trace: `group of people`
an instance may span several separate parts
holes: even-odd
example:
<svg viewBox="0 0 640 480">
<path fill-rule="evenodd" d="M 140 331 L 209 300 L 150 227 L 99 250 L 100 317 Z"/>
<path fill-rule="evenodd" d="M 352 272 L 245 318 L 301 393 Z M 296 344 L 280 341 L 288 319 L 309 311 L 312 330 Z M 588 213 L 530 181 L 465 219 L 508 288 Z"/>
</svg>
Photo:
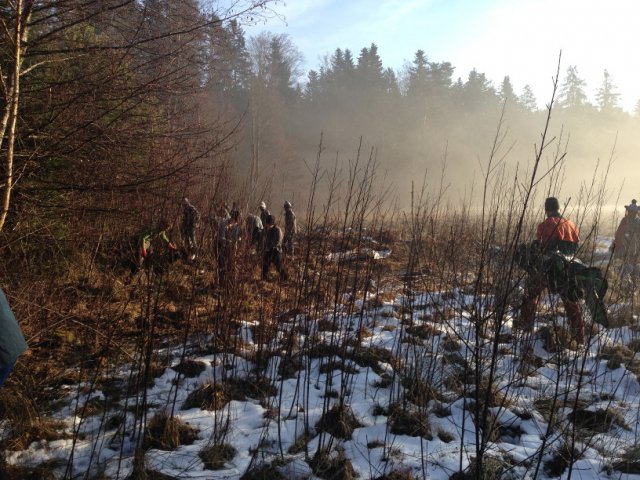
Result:
<svg viewBox="0 0 640 480">
<path fill-rule="evenodd" d="M 277 225 L 275 216 L 270 213 L 265 202 L 259 204 L 257 214 L 250 214 L 246 216 L 245 230 L 242 229 L 240 209 L 235 201 L 230 209 L 223 205 L 217 208 L 210 217 L 212 240 L 217 266 L 219 284 L 227 283 L 233 278 L 238 252 L 245 233 L 249 244 L 255 249 L 255 253 L 261 257 L 262 280 L 268 280 L 272 264 L 282 280 L 286 280 L 288 276 L 283 261 L 283 255 L 293 255 L 297 226 L 296 216 L 289 201 L 284 201 L 284 231 Z M 161 221 L 156 228 L 152 228 L 141 236 L 140 247 L 139 265 L 158 269 L 168 263 L 168 258 L 176 252 L 177 248 L 168 235 L 169 222 Z M 201 221 L 201 216 L 198 210 L 187 197 L 183 197 L 180 231 L 187 257 L 191 260 L 195 260 L 200 248 L 198 244 L 198 231 Z"/>
<path fill-rule="evenodd" d="M 296 217 L 291 205 L 287 200 L 284 204 L 285 229 L 283 233 L 264 202 L 260 202 L 257 215 L 248 214 L 246 220 L 246 234 L 257 254 L 262 256 L 262 279 L 268 279 L 270 267 L 274 265 L 281 278 L 286 280 L 287 274 L 283 264 L 283 254 L 293 254 L 295 238 L 297 231 Z M 558 254 L 575 257 L 580 240 L 578 227 L 574 222 L 561 216 L 559 201 L 554 197 L 548 197 L 544 204 L 546 219 L 538 225 L 533 247 L 542 254 Z M 240 221 L 240 211 L 235 202 L 230 211 L 223 207 L 213 217 L 214 237 L 220 281 L 225 283 L 233 271 L 236 257 L 243 233 Z M 617 230 L 611 252 L 622 260 L 621 273 L 637 275 L 640 249 L 640 221 L 636 199 L 625 207 L 626 213 Z M 3 292 L 0 289 L 0 387 L 4 383 L 19 355 L 26 350 L 27 345 Z M 150 268 L 161 268 L 160 256 L 173 254 L 178 249 L 167 233 L 170 224 L 162 220 L 155 229 L 141 236 L 139 248 L 141 265 Z M 551 289 L 548 273 L 529 274 L 519 316 L 514 325 L 518 330 L 533 331 L 535 315 L 539 300 L 545 288 Z M 180 230 L 190 259 L 195 259 L 198 251 L 197 232 L 200 222 L 200 213 L 185 196 L 183 200 L 183 210 Z M 584 344 L 586 339 L 582 308 L 579 300 L 561 289 L 559 293 L 565 308 L 570 333 L 577 344 Z"/>
</svg>

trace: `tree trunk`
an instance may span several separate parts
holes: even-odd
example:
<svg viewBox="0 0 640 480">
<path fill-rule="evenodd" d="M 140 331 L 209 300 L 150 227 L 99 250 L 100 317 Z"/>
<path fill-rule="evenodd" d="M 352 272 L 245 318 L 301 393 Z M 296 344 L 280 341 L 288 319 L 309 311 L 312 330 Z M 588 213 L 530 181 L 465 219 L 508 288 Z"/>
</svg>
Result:
<svg viewBox="0 0 640 480">
<path fill-rule="evenodd" d="M 14 55 L 10 83 L 7 93 L 6 105 L 0 126 L 0 152 L 5 134 L 7 134 L 7 145 L 3 168 L 4 172 L 3 181 L 0 187 L 2 191 L 0 217 L 0 232 L 5 224 L 11 202 L 11 195 L 13 187 L 13 166 L 19 102 L 20 86 L 20 80 L 23 58 L 23 43 L 26 38 L 28 30 L 27 24 L 30 16 L 32 1 L 16 0 L 16 16 L 14 46 Z"/>
</svg>

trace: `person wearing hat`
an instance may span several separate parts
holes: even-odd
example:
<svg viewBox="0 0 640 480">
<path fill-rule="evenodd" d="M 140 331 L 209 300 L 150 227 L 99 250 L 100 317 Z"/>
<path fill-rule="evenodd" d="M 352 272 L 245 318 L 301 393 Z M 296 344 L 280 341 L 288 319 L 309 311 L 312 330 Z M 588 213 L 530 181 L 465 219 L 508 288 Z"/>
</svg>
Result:
<svg viewBox="0 0 640 480">
<path fill-rule="evenodd" d="M 266 220 L 270 213 L 265 202 L 261 201 L 259 205 L 259 215 L 263 226 L 266 225 Z"/>
<path fill-rule="evenodd" d="M 640 219 L 638 219 L 638 214 L 640 208 L 634 198 L 630 204 L 625 206 L 626 214 L 622 219 L 616 231 L 611 250 L 617 260 L 621 260 L 622 264 L 620 272 L 620 278 L 632 280 L 638 273 L 638 265 L 640 262 Z"/>
<path fill-rule="evenodd" d="M 536 243 L 543 253 L 550 253 L 557 252 L 567 255 L 573 255 L 577 252 L 579 239 L 579 230 L 575 223 L 563 217 L 560 213 L 559 203 L 556 197 L 550 197 L 545 200 L 545 209 L 546 219 L 538 225 L 536 233 Z M 546 278 L 542 275 L 530 275 L 526 282 L 526 292 L 521 309 L 518 327 L 526 331 L 532 331 L 535 323 L 535 314 L 541 294 L 547 286 Z M 582 308 L 579 302 L 571 299 L 565 293 L 559 292 L 565 308 L 569 326 L 573 339 L 579 344 L 585 344 L 585 335 Z"/>
<path fill-rule="evenodd" d="M 295 213 L 293 212 L 291 203 L 289 201 L 285 201 L 284 205 L 285 215 L 285 227 L 283 245 L 284 253 L 289 255 L 293 255 L 294 245 L 294 238 L 297 232 L 297 225 Z"/>
<path fill-rule="evenodd" d="M 283 268 L 281 259 L 283 235 L 281 229 L 275 224 L 275 220 L 272 215 L 268 215 L 265 220 L 265 241 L 262 262 L 262 279 L 268 281 L 270 265 L 273 263 L 276 269 L 280 275 L 281 279 L 286 280 L 288 276 L 285 269 Z"/>
</svg>

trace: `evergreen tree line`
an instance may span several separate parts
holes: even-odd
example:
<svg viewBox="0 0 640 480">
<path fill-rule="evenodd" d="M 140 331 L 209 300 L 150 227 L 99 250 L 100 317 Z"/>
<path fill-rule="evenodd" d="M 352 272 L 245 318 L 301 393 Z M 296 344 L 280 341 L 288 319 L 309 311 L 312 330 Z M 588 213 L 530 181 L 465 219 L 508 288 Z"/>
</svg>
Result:
<svg viewBox="0 0 640 480">
<path fill-rule="evenodd" d="M 539 102 L 530 86 L 526 84 L 520 93 L 516 92 L 508 75 L 497 87 L 480 71 L 473 69 L 464 80 L 455 76 L 455 67 L 449 62 L 432 62 L 424 50 L 416 51 L 411 62 L 398 72 L 384 65 L 375 42 L 355 55 L 348 49 L 337 48 L 301 81 L 301 54 L 289 37 L 265 32 L 244 42 L 242 30 L 227 24 L 220 32 L 233 40 L 234 49 L 221 78 L 212 77 L 212 90 L 222 103 L 232 97 L 236 115 L 245 114 L 241 139 L 235 154 L 234 165 L 251 179 L 253 187 L 272 181 L 273 191 L 292 196 L 304 190 L 305 160 L 314 158 L 321 132 L 326 149 L 346 156 L 353 155 L 362 136 L 367 147 L 373 148 L 388 179 L 400 186 L 429 168 L 439 170 L 439 163 L 446 159 L 453 178 L 467 178 L 477 165 L 477 158 L 487 154 L 503 111 L 513 149 L 514 163 L 525 169 L 547 111 L 538 105 L 550 102 L 553 86 L 550 71 L 549 98 Z M 632 114 L 622 111 L 620 95 L 610 74 L 605 70 L 593 104 L 587 100 L 585 81 L 580 77 L 577 66 L 567 67 L 558 82 L 554 100 L 554 135 L 563 141 L 570 137 L 569 149 L 577 161 L 568 163 L 569 184 L 578 188 L 585 165 L 595 167 L 599 159 L 610 155 L 614 144 L 621 164 L 633 159 L 640 146 L 633 132 L 640 118 L 640 107 Z M 628 177 L 629 171 L 621 170 L 614 180 Z M 327 162 L 332 163 L 334 155 L 328 155 Z"/>
</svg>

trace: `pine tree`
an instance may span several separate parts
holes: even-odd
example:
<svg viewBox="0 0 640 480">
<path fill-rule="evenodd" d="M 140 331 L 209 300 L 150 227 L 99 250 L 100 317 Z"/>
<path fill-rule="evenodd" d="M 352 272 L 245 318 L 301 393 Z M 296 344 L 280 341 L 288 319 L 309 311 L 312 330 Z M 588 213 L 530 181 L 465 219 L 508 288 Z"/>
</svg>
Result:
<svg viewBox="0 0 640 480">
<path fill-rule="evenodd" d="M 363 48 L 358 59 L 357 70 L 359 84 L 366 88 L 382 88 L 384 84 L 383 77 L 383 69 L 382 62 L 378 54 L 376 44 L 373 42 L 369 48 Z"/>
<path fill-rule="evenodd" d="M 495 99 L 495 91 L 490 82 L 484 73 L 478 72 L 475 68 L 470 71 L 467 81 L 464 85 L 462 93 L 462 99 L 464 106 L 468 109 L 474 110 L 482 107 L 488 104 L 491 100 Z"/>
<path fill-rule="evenodd" d="M 523 88 L 522 93 L 519 98 L 519 102 L 527 111 L 534 112 L 538 109 L 537 104 L 537 100 L 533 91 L 530 85 L 526 84 Z"/>
<path fill-rule="evenodd" d="M 508 75 L 504 77 L 499 90 L 498 93 L 499 98 L 508 105 L 511 106 L 515 105 L 519 103 L 519 101 L 514 91 L 513 86 L 510 81 L 510 77 Z"/>
<path fill-rule="evenodd" d="M 452 79 L 454 68 L 449 62 L 444 62 L 440 63 L 429 63 L 429 80 L 434 89 L 440 91 L 451 87 Z"/>
<path fill-rule="evenodd" d="M 422 97 L 426 96 L 428 88 L 429 62 L 423 50 L 419 50 L 415 52 L 413 63 L 409 68 L 407 74 L 407 96 L 412 97 Z"/>
<path fill-rule="evenodd" d="M 586 82 L 578 76 L 577 66 L 568 66 L 567 73 L 564 82 L 561 87 L 558 97 L 558 103 L 562 108 L 571 109 L 581 108 L 587 106 L 587 97 L 584 90 Z"/>
<path fill-rule="evenodd" d="M 603 76 L 603 81 L 596 94 L 596 98 L 600 112 L 605 113 L 611 113 L 619 108 L 618 104 L 620 95 L 615 91 L 616 87 L 611 80 L 609 72 L 605 68 Z"/>
</svg>

